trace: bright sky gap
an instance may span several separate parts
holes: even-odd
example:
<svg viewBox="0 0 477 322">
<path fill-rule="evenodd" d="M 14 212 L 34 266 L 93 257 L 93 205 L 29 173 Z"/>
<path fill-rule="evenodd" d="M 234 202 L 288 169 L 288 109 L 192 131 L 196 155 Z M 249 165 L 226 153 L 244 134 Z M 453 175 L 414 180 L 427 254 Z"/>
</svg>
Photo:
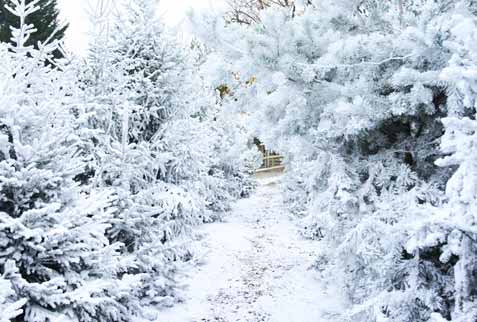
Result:
<svg viewBox="0 0 477 322">
<path fill-rule="evenodd" d="M 77 53 L 83 53 L 88 46 L 88 38 L 89 22 L 87 14 L 88 3 L 94 3 L 99 0 L 59 0 L 58 2 L 64 20 L 70 24 L 66 37 L 66 44 L 69 49 Z M 187 33 L 185 20 L 187 11 L 191 9 L 197 10 L 201 10 L 209 8 L 216 8 L 223 5 L 223 0 L 160 0 L 158 3 L 158 15 L 162 18 L 164 23 L 171 28 L 176 28 L 179 35 Z"/>
</svg>

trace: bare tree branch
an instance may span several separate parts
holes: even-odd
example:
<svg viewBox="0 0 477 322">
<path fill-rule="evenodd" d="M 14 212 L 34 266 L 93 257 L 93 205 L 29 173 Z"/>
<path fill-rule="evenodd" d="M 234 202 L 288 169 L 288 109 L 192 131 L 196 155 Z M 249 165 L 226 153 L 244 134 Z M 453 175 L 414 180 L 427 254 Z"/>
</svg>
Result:
<svg viewBox="0 0 477 322">
<path fill-rule="evenodd" d="M 235 23 L 246 24 L 252 24 L 260 22 L 260 11 L 273 6 L 288 8 L 290 8 L 294 11 L 294 0 L 227 0 L 227 4 L 229 8 L 227 12 L 225 17 L 226 21 Z"/>
</svg>

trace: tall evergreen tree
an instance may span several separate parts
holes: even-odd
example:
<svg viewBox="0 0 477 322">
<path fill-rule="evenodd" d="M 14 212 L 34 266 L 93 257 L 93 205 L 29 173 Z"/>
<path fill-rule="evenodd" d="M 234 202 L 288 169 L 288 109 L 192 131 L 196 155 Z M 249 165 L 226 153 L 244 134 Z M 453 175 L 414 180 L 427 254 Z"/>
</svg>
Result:
<svg viewBox="0 0 477 322">
<path fill-rule="evenodd" d="M 52 40 L 62 40 L 68 27 L 68 24 L 61 26 L 59 18 L 59 12 L 56 0 L 28 0 L 26 3 L 36 2 L 38 9 L 37 11 L 27 17 L 25 23 L 34 25 L 36 30 L 30 37 L 25 45 L 28 46 L 32 45 L 37 46 L 37 42 L 43 42 L 50 38 Z M 13 7 L 11 0 L 0 0 L 0 42 L 12 42 L 12 33 L 10 27 L 11 26 L 18 28 L 20 23 L 17 16 L 16 16 L 5 7 Z M 55 51 L 54 54 L 56 58 L 60 57 L 60 51 Z"/>
</svg>

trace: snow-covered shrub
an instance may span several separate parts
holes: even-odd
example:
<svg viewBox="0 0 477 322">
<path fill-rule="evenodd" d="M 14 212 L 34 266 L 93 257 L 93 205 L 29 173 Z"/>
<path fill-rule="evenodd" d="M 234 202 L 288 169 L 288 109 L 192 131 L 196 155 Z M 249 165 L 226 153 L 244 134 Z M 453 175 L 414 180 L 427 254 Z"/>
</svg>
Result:
<svg viewBox="0 0 477 322">
<path fill-rule="evenodd" d="M 229 209 L 230 201 L 243 197 L 248 197 L 255 188 L 255 182 L 251 177 L 260 164 L 261 160 L 261 155 L 256 147 L 253 143 L 251 134 L 245 127 L 242 120 L 229 110 L 231 106 L 227 99 L 219 98 L 220 104 L 212 111 L 208 122 L 215 135 L 213 143 L 213 164 L 208 173 L 211 175 L 209 183 L 213 189 L 213 197 L 209 201 L 209 207 L 215 211 L 221 213 Z"/>
</svg>

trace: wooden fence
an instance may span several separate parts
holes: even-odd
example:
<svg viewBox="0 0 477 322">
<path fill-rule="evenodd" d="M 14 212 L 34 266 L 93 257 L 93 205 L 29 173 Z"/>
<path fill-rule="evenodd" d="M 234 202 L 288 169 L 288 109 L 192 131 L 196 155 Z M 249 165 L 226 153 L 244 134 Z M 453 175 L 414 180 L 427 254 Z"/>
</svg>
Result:
<svg viewBox="0 0 477 322">
<path fill-rule="evenodd" d="M 264 144 L 259 143 L 257 145 L 259 149 L 263 156 L 263 161 L 261 167 L 256 171 L 259 172 L 272 171 L 277 170 L 275 171 L 280 171 L 284 170 L 283 160 L 283 156 L 282 156 L 275 152 L 267 150 Z"/>
</svg>

